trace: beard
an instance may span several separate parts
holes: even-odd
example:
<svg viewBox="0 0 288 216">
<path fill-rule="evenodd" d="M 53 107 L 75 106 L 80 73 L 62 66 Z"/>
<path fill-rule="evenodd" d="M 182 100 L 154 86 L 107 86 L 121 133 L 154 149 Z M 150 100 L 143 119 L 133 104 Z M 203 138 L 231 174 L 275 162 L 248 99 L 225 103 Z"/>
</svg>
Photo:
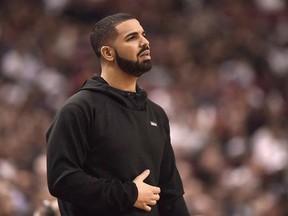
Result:
<svg viewBox="0 0 288 216">
<path fill-rule="evenodd" d="M 146 60 L 140 63 L 139 60 L 135 61 L 130 60 L 120 57 L 117 51 L 115 49 L 116 56 L 116 60 L 120 69 L 129 74 L 134 76 L 139 77 L 143 74 L 149 71 L 152 67 L 151 60 Z M 147 49 L 147 48 L 139 51 L 141 52 L 138 53 L 141 53 Z"/>
</svg>

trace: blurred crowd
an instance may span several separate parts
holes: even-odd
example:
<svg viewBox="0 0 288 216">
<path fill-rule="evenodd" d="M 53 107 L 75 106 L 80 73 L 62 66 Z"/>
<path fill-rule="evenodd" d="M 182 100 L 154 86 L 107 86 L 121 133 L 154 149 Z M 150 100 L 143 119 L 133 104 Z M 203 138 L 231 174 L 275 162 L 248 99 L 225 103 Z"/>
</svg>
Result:
<svg viewBox="0 0 288 216">
<path fill-rule="evenodd" d="M 288 99 L 288 0 L 282 0 L 125 0 L 0 0 L 0 216 L 57 215 L 54 204 L 55 199 L 49 195 L 46 184 L 45 152 L 46 148 L 45 133 L 57 110 L 67 98 L 79 88 L 86 79 L 100 72 L 99 63 L 90 46 L 89 38 L 90 30 L 95 22 L 104 16 L 118 12 L 129 12 L 139 19 L 147 33 L 151 48 L 154 68 L 140 79 L 141 86 L 146 89 L 150 98 L 160 104 L 168 114 L 170 121 L 172 142 L 175 152 L 178 166 L 185 188 L 185 199 L 192 215 L 213 216 L 288 216 L 288 210 Z"/>
</svg>

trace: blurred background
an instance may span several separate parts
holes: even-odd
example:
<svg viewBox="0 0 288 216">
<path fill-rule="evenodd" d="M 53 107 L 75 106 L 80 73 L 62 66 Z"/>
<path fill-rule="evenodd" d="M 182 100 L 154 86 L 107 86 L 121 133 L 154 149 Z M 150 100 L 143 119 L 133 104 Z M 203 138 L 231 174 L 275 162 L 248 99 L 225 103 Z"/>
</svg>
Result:
<svg viewBox="0 0 288 216">
<path fill-rule="evenodd" d="M 99 63 L 90 46 L 89 37 L 90 31 L 94 23 L 104 16 L 119 12 L 129 12 L 139 19 L 148 35 L 152 51 L 153 70 L 141 77 L 140 84 L 148 92 L 148 96 L 162 106 L 170 118 L 172 142 L 185 189 L 185 198 L 191 215 L 222 216 L 288 216 L 288 135 L 287 131 L 288 103 L 288 0 L 282 0 L 92 0 L 0 0 L 0 216 L 11 216 L 49 215 L 45 209 L 55 199 L 49 195 L 46 184 L 45 151 L 46 147 L 45 133 L 57 110 L 67 98 L 77 90 L 87 78 L 100 71 Z"/>
</svg>

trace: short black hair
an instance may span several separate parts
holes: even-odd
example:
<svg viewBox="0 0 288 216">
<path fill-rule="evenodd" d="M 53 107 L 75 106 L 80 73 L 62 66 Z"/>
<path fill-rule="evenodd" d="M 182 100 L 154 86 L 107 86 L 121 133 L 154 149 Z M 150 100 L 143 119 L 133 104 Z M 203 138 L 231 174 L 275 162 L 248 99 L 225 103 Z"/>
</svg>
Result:
<svg viewBox="0 0 288 216">
<path fill-rule="evenodd" d="M 96 23 L 92 29 L 92 31 L 90 37 L 90 41 L 93 49 L 96 54 L 100 59 L 101 55 L 101 47 L 113 39 L 117 36 L 117 31 L 115 27 L 119 24 L 125 21 L 133 19 L 137 19 L 135 17 L 130 14 L 126 13 L 118 13 L 116 14 L 107 16 Z"/>
</svg>

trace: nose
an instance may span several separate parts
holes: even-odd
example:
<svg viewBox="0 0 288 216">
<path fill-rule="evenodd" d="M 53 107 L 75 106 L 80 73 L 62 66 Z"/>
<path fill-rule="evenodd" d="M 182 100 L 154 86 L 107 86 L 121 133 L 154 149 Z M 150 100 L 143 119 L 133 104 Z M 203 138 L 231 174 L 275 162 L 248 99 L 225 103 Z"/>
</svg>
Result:
<svg viewBox="0 0 288 216">
<path fill-rule="evenodd" d="M 142 35 L 140 43 L 140 47 L 146 46 L 144 47 L 149 46 L 149 42 L 148 39 L 143 36 Z"/>
</svg>

